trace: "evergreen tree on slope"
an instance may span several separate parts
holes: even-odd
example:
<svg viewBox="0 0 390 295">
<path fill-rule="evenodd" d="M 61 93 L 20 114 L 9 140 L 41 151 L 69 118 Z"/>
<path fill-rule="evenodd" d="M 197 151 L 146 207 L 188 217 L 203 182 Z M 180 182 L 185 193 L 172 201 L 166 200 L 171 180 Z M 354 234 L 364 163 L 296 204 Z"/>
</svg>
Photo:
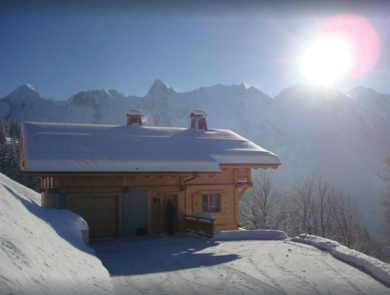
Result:
<svg viewBox="0 0 390 295">
<path fill-rule="evenodd" d="M 14 120 L 16 119 L 12 119 L 12 121 L 9 128 L 9 136 L 18 140 L 19 140 L 20 134 L 20 127 L 19 123 Z"/>
</svg>

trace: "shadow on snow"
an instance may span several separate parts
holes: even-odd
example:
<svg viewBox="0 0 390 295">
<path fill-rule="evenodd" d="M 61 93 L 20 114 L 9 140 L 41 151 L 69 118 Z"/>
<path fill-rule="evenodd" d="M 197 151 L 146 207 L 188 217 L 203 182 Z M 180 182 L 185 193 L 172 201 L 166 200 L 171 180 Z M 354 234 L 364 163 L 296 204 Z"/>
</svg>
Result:
<svg viewBox="0 0 390 295">
<path fill-rule="evenodd" d="M 109 272 L 111 276 L 119 276 L 138 275 L 165 272 L 169 272 L 200 267 L 217 265 L 227 263 L 240 258 L 240 256 L 234 254 L 222 255 L 217 255 L 211 251 L 213 247 L 217 247 L 220 244 L 211 240 L 207 240 L 189 236 L 176 236 L 167 238 L 163 237 L 153 237 L 131 238 L 108 240 L 92 241 L 92 246 L 96 251 L 96 256 L 99 257 L 103 264 Z M 211 253 L 196 253 L 208 249 Z"/>
</svg>

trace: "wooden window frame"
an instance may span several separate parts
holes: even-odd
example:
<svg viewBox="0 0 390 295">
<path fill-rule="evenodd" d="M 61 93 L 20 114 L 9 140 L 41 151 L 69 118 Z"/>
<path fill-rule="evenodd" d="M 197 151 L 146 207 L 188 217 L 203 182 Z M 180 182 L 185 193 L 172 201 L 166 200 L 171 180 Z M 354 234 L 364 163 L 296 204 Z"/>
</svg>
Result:
<svg viewBox="0 0 390 295">
<path fill-rule="evenodd" d="M 220 212 L 221 210 L 221 194 L 219 193 L 202 193 L 201 196 L 202 208 L 202 212 L 212 212 L 210 213 Z M 216 195 L 217 197 L 217 206 L 216 210 L 211 210 L 211 197 L 212 195 Z M 208 206 L 207 210 L 204 210 L 203 205 L 203 196 L 204 196 L 207 195 L 208 202 Z"/>
</svg>

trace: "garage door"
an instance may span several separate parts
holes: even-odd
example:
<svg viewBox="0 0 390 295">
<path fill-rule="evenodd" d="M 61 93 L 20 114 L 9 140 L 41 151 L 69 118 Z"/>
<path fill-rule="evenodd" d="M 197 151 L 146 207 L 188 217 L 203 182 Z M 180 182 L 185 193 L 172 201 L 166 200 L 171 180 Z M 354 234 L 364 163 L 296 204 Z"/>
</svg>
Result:
<svg viewBox="0 0 390 295">
<path fill-rule="evenodd" d="M 118 235 L 118 202 L 116 196 L 91 196 L 87 197 L 68 197 L 68 208 L 85 219 L 89 226 L 89 231 L 90 237 L 101 237 L 114 236 Z"/>
<path fill-rule="evenodd" d="M 138 228 L 147 228 L 148 226 L 147 198 L 147 191 L 135 191 L 133 192 L 125 193 L 122 197 L 122 232 L 124 236 L 131 235 L 135 235 Z"/>
</svg>

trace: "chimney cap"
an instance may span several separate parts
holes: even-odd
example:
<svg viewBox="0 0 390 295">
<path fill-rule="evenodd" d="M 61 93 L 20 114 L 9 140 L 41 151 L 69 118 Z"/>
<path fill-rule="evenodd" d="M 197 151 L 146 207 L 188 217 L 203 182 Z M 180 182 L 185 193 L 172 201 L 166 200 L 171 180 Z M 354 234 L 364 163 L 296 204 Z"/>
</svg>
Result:
<svg viewBox="0 0 390 295">
<path fill-rule="evenodd" d="M 206 117 L 208 115 L 206 111 L 204 110 L 192 110 L 190 114 L 191 119 L 193 117 Z"/>
<path fill-rule="evenodd" d="M 126 114 L 126 115 L 133 116 L 143 116 L 143 112 L 140 110 L 128 110 Z"/>
</svg>

